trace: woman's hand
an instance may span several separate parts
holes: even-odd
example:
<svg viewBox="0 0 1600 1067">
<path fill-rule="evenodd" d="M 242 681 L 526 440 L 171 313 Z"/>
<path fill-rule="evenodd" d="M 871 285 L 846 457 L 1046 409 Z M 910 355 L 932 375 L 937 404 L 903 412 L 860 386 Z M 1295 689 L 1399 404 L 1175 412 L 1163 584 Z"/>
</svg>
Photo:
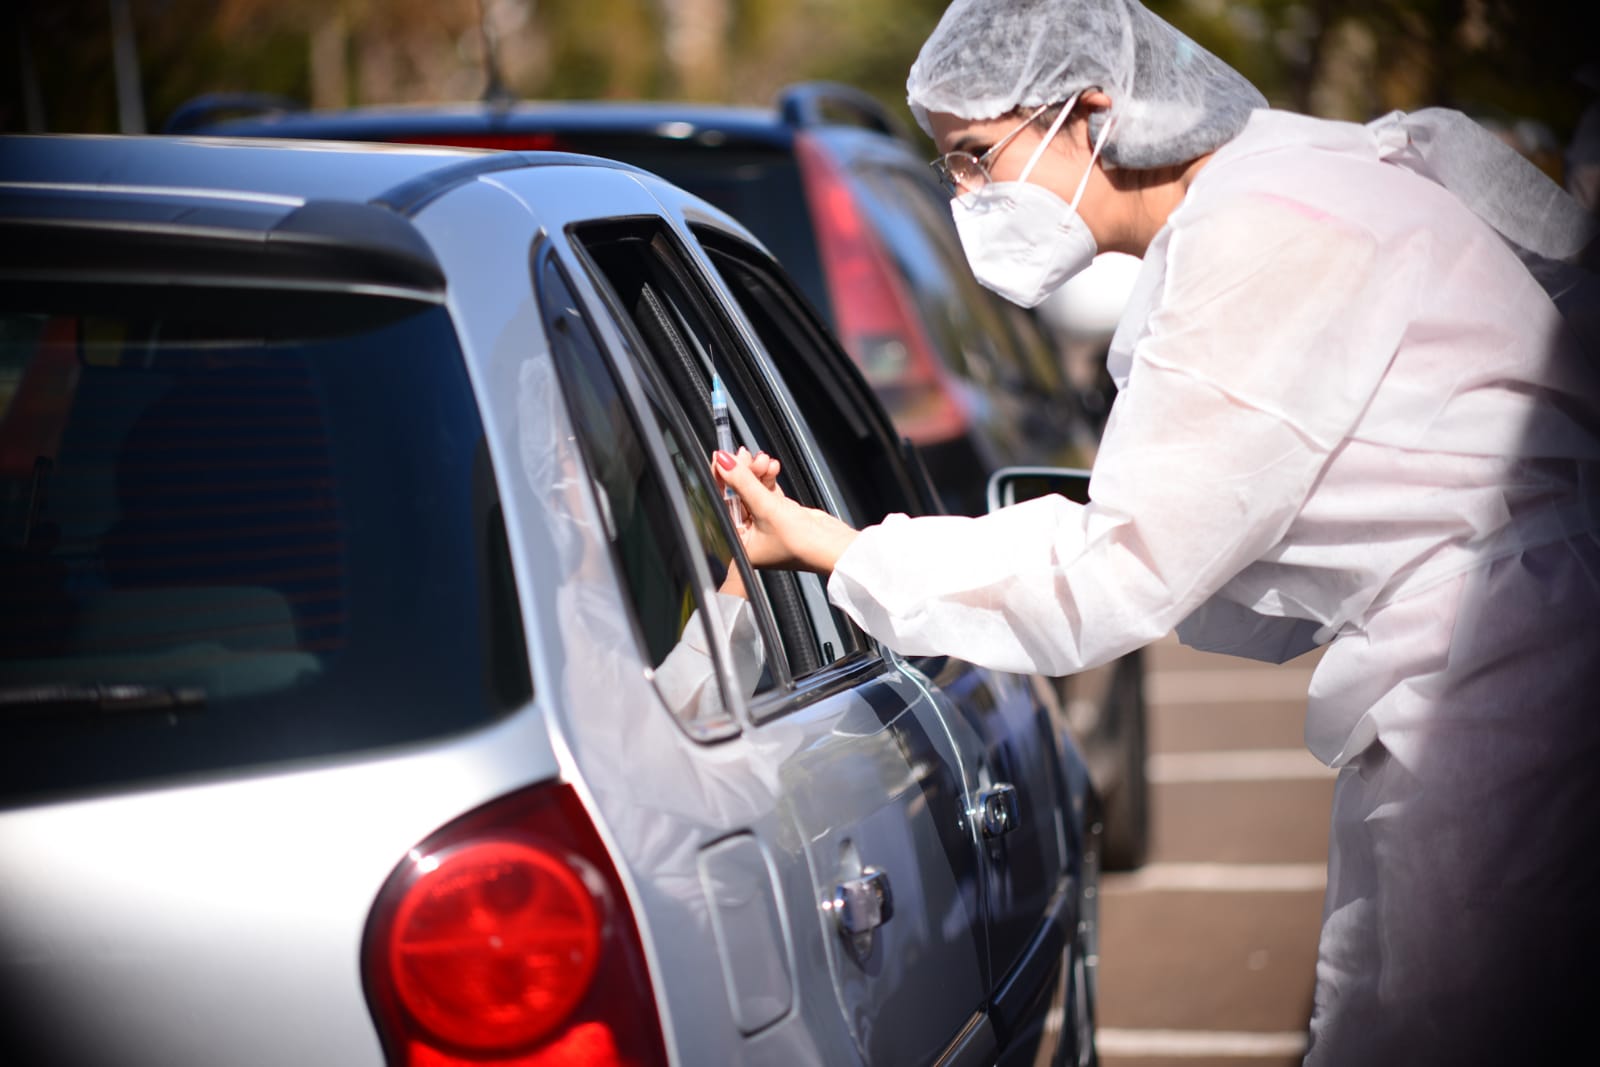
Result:
<svg viewBox="0 0 1600 1067">
<path fill-rule="evenodd" d="M 753 456 L 743 447 L 736 456 L 720 451 L 714 454 L 713 471 L 719 484 L 733 488 L 743 503 L 748 520 L 738 531 L 752 566 L 808 570 L 825 576 L 830 575 L 839 557 L 858 534 L 856 530 L 826 512 L 802 506 L 786 497 L 776 480 L 780 469 L 779 461 L 763 452 Z"/>
</svg>

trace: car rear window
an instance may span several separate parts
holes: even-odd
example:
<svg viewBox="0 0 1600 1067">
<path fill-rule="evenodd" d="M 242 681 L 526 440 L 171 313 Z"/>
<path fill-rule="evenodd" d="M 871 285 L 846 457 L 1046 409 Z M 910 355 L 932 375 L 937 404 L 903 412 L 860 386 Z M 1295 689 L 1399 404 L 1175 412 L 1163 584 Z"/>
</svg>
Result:
<svg viewBox="0 0 1600 1067">
<path fill-rule="evenodd" d="M 531 687 L 484 436 L 451 320 L 442 306 L 372 297 L 259 295 L 271 314 L 226 316 L 179 288 L 145 288 L 135 306 L 86 288 L 58 287 L 0 301 L 0 774 L 0 801 L 308 758 L 415 741 L 481 724 L 526 701 Z"/>
</svg>

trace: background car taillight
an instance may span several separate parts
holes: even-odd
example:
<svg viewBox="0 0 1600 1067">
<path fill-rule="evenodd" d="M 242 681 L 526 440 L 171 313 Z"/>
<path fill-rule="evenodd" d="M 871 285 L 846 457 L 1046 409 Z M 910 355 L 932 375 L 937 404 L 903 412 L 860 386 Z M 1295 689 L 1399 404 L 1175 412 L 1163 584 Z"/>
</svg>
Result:
<svg viewBox="0 0 1600 1067">
<path fill-rule="evenodd" d="M 384 138 L 394 143 L 469 148 L 490 149 L 506 151 L 565 151 L 569 148 L 562 140 L 553 134 L 543 133 L 522 133 L 500 132 L 476 133 L 441 132 L 437 134 L 398 135 Z"/>
<path fill-rule="evenodd" d="M 406 1067 L 594 1065 L 598 1067 L 657 1067 L 667 1062 L 640 937 L 615 868 L 582 805 L 569 786 L 555 783 L 512 794 L 459 819 L 411 851 L 391 875 L 373 907 L 363 945 L 363 972 L 368 998 L 391 1064 Z"/>
<path fill-rule="evenodd" d="M 807 202 L 816 226 L 819 249 L 839 338 L 884 404 L 898 430 L 918 445 L 935 444 L 958 436 L 966 430 L 967 418 L 932 350 L 915 305 L 878 238 L 866 223 L 844 172 L 817 139 L 803 132 L 795 134 L 795 149 L 804 180 Z"/>
</svg>

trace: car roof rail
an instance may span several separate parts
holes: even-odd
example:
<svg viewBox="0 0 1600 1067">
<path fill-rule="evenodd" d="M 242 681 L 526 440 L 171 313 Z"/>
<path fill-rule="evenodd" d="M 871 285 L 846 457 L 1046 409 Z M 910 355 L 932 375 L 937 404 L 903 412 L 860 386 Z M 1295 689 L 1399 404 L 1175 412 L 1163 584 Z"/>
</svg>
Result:
<svg viewBox="0 0 1600 1067">
<path fill-rule="evenodd" d="M 841 83 L 825 81 L 809 81 L 788 86 L 778 94 L 776 105 L 784 122 L 791 127 L 800 128 L 828 125 L 853 125 L 872 129 L 901 140 L 909 140 L 905 126 L 875 98 L 856 88 Z"/>
<path fill-rule="evenodd" d="M 170 115 L 160 131 L 165 134 L 187 133 L 205 126 L 219 116 L 232 113 L 253 115 L 277 112 L 304 110 L 304 105 L 289 97 L 275 94 L 243 92 L 205 94 L 188 100 Z"/>
</svg>

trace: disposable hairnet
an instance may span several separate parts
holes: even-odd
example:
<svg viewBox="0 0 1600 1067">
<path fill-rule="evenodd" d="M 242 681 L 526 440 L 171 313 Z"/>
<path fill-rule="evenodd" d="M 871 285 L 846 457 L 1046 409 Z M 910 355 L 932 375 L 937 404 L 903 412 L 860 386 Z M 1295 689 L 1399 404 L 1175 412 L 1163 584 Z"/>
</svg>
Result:
<svg viewBox="0 0 1600 1067">
<path fill-rule="evenodd" d="M 1269 106 L 1260 92 L 1237 72 L 1134 0 L 954 0 L 921 50 L 907 78 L 908 101 L 919 124 L 932 136 L 927 113 L 937 111 L 972 120 L 993 119 L 1019 108 L 1064 102 L 1077 91 L 1096 85 L 1112 100 L 1111 116 L 1116 120 L 1102 155 L 1109 165 L 1134 169 L 1167 166 L 1191 160 L 1226 143 L 1243 128 L 1252 110 Z M 1099 134 L 1097 115 L 1091 134 Z"/>
</svg>

